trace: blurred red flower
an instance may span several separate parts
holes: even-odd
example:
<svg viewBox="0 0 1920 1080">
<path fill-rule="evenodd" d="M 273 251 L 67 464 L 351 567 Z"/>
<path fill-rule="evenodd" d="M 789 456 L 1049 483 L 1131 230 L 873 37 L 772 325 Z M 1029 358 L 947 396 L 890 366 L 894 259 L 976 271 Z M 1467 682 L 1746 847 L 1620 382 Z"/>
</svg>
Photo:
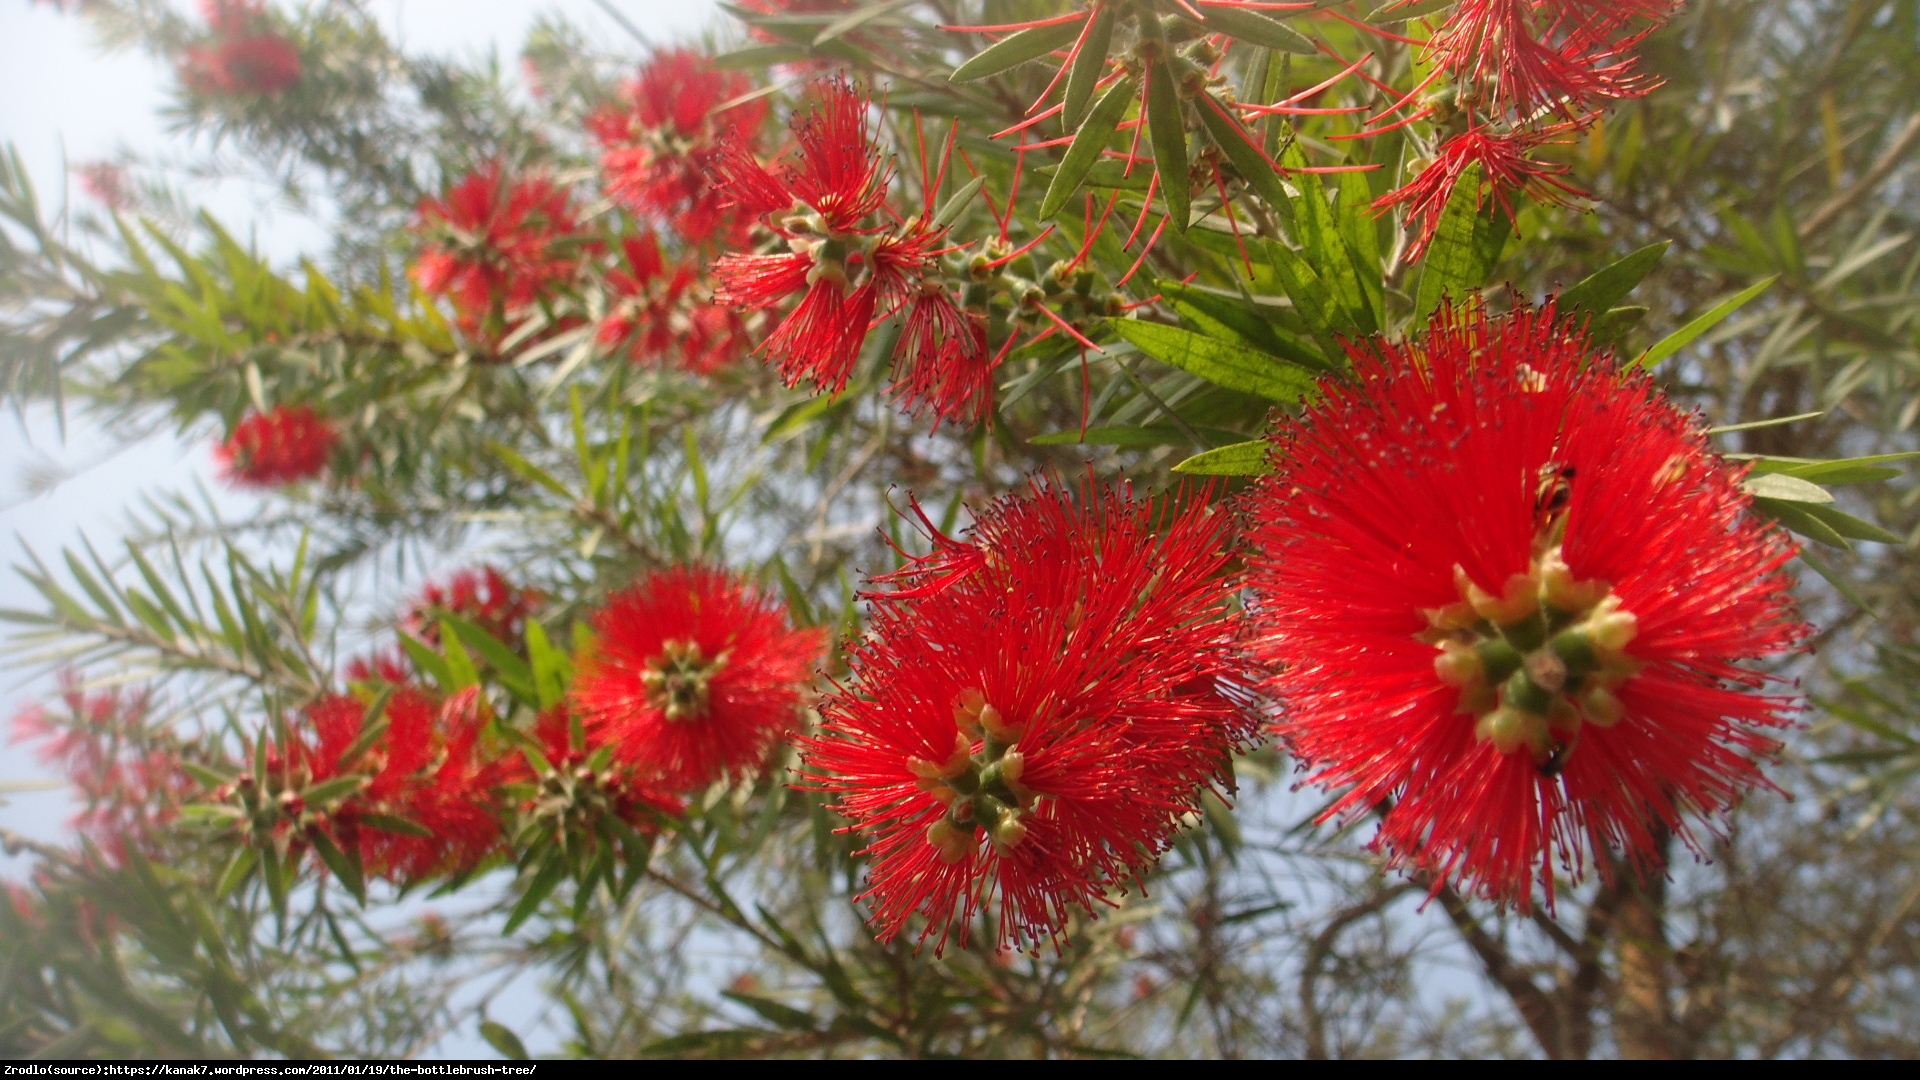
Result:
<svg viewBox="0 0 1920 1080">
<path fill-rule="evenodd" d="M 1322 399 L 1274 435 L 1274 473 L 1260 480 L 1251 500 L 1250 606 L 1258 629 L 1256 654 L 1275 671 L 1269 687 L 1285 709 L 1278 730 L 1320 784 L 1347 790 L 1328 814 L 1379 810 L 1385 815 L 1376 842 L 1400 862 L 1492 898 L 1526 904 L 1537 879 L 1551 902 L 1556 863 L 1578 880 L 1588 851 L 1618 850 L 1642 867 L 1654 858 L 1656 828 L 1690 836 L 1681 812 L 1720 812 L 1763 778 L 1754 760 L 1777 746 L 1763 730 L 1788 724 L 1792 700 L 1755 691 L 1770 681 L 1746 663 L 1789 651 L 1803 638 L 1784 565 L 1794 551 L 1777 530 L 1752 516 L 1738 474 L 1711 452 L 1698 422 L 1666 401 L 1644 372 L 1617 370 L 1548 307 L 1493 318 L 1482 309 L 1440 312 L 1422 339 L 1353 345 L 1354 379 L 1324 383 Z"/>
<path fill-rule="evenodd" d="M 254 414 L 242 420 L 225 443 L 216 452 L 225 479 L 231 483 L 254 487 L 272 487 L 291 483 L 317 476 L 326 466 L 338 437 L 331 423 L 306 405 L 276 405 L 265 414 Z"/>
<path fill-rule="evenodd" d="M 402 628 L 417 638 L 437 646 L 440 639 L 438 619 L 441 613 L 451 613 L 472 622 L 511 648 L 517 647 L 525 635 L 525 621 L 532 611 L 544 598 L 540 590 L 517 586 L 494 566 L 456 570 L 444 583 L 429 583 L 402 618 Z"/>
<path fill-rule="evenodd" d="M 715 112 L 721 105 L 754 89 L 746 73 L 716 68 L 709 57 L 683 48 L 656 53 L 624 90 L 624 101 L 589 116 L 588 128 L 602 148 L 602 167 L 608 194 L 637 214 L 668 224 L 681 239 L 697 245 L 725 233 L 733 243 L 744 239 L 733 235 L 743 224 L 732 214 L 724 191 L 714 183 L 713 163 L 724 140 L 738 140 L 751 144 L 768 112 L 764 97 Z"/>
<path fill-rule="evenodd" d="M 386 731 L 348 759 L 365 731 L 367 704 L 346 694 L 325 697 L 307 708 L 291 734 L 293 742 L 272 766 L 284 771 L 285 790 L 291 797 L 324 782 L 355 774 L 365 777 L 363 786 L 321 814 L 315 822 L 341 849 L 355 851 L 369 874 L 404 882 L 471 870 L 502 843 L 497 790 L 506 774 L 501 763 L 484 755 L 479 741 L 487 720 L 483 703 L 471 687 L 440 703 L 416 686 L 398 686 L 390 696 L 381 715 Z"/>
<path fill-rule="evenodd" d="M 1657 83 L 1636 74 L 1633 51 L 1646 36 L 1672 16 L 1678 0 L 1461 0 L 1429 41 L 1431 57 L 1458 80 L 1487 86 L 1487 103 L 1502 111 L 1510 109 L 1523 118 L 1545 109 L 1573 119 L 1583 117 L 1604 101 L 1645 95 Z"/>
<path fill-rule="evenodd" d="M 642 363 L 671 363 L 697 374 L 708 374 L 725 366 L 745 351 L 745 328 L 737 314 L 701 300 L 697 270 L 689 264 L 668 265 L 653 234 L 645 233 L 621 241 L 625 264 L 606 275 L 611 309 L 599 325 L 598 340 L 609 348 L 625 345 L 629 358 Z"/>
<path fill-rule="evenodd" d="M 587 245 L 565 190 L 539 172 L 517 179 L 506 178 L 500 162 L 489 162 L 456 182 L 442 199 L 423 199 L 415 228 L 425 243 L 410 272 L 425 293 L 450 300 L 463 333 L 487 345 L 502 339 L 527 308 L 547 299 L 577 273 L 580 248 Z"/>
</svg>

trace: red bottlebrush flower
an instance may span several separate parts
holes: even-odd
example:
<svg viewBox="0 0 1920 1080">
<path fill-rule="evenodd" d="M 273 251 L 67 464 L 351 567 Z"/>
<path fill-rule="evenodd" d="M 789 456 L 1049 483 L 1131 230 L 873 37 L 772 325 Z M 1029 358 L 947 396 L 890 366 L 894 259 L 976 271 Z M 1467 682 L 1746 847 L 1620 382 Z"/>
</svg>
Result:
<svg viewBox="0 0 1920 1080">
<path fill-rule="evenodd" d="M 936 425 L 943 420 L 971 425 L 986 422 L 993 409 L 992 359 L 988 356 L 985 321 L 962 310 L 938 280 L 928 279 L 908 308 L 894 358 L 904 366 L 889 391 L 901 396 L 910 411 L 933 413 Z"/>
<path fill-rule="evenodd" d="M 1326 382 L 1323 399 L 1274 435 L 1274 469 L 1253 492 L 1250 573 L 1257 655 L 1275 671 L 1269 687 L 1285 708 L 1278 730 L 1320 784 L 1348 789 L 1329 814 L 1389 807 L 1375 842 L 1399 864 L 1416 866 L 1485 896 L 1526 905 L 1536 878 L 1551 902 L 1555 864 L 1579 877 L 1587 849 L 1617 849 L 1642 866 L 1654 856 L 1657 827 L 1690 837 L 1682 811 L 1721 812 L 1762 779 L 1754 759 L 1778 745 L 1763 732 L 1789 723 L 1790 699 L 1754 692 L 1768 681 L 1743 663 L 1783 653 L 1803 638 L 1783 567 L 1793 550 L 1777 530 L 1752 517 L 1737 473 L 1714 456 L 1698 423 L 1667 401 L 1643 372 L 1620 370 L 1590 350 L 1582 332 L 1556 323 L 1552 306 L 1503 316 L 1442 310 L 1421 340 L 1353 346 L 1354 380 Z"/>
<path fill-rule="evenodd" d="M 881 290 L 900 288 L 905 282 L 881 280 L 876 255 L 878 227 L 862 223 L 883 208 L 891 175 L 867 129 L 868 99 L 846 83 L 834 79 L 822 84 L 822 101 L 793 127 L 801 159 L 776 177 L 736 143 L 728 143 L 716 162 L 723 187 L 743 212 L 758 216 L 781 211 L 771 226 L 786 242 L 788 253 L 752 255 L 728 254 L 714 264 L 717 303 L 742 310 L 761 310 L 805 290 L 801 302 L 762 345 L 790 386 L 805 380 L 836 393 L 843 390 L 882 299 Z"/>
<path fill-rule="evenodd" d="M 544 598 L 540 590 L 516 586 L 493 566 L 456 571 L 444 584 L 428 584 L 402 619 L 402 627 L 418 639 L 437 645 L 439 640 L 438 618 L 442 612 L 452 613 L 473 623 L 510 647 L 517 645 L 523 638 L 526 618 Z"/>
<path fill-rule="evenodd" d="M 1433 239 L 1446 206 L 1460 180 L 1474 165 L 1480 166 L 1480 203 L 1490 194 L 1510 220 L 1514 217 L 1513 195 L 1521 192 L 1543 203 L 1565 206 L 1587 194 L 1560 179 L 1567 171 L 1566 165 L 1536 160 L 1527 155 L 1572 129 L 1568 124 L 1543 129 L 1496 132 L 1477 127 L 1451 137 L 1438 146 L 1434 160 L 1405 185 L 1380 197 L 1373 205 L 1378 212 L 1404 204 L 1413 240 L 1408 247 L 1408 259 L 1419 259 Z"/>
<path fill-rule="evenodd" d="M 820 657 L 824 634 L 819 629 L 791 629 L 783 606 L 720 569 L 684 566 L 666 569 L 615 595 L 591 617 L 596 640 L 582 660 L 572 693 L 573 705 L 596 735 L 615 747 L 615 755 L 663 790 L 692 792 L 723 778 L 750 776 L 761 767 L 774 743 L 792 729 L 810 666 Z"/>
<path fill-rule="evenodd" d="M 767 103 L 761 98 L 716 113 L 717 107 L 753 89 L 745 73 L 717 69 L 709 58 L 688 50 L 672 50 L 656 54 L 626 88 L 622 106 L 603 109 L 589 118 L 589 129 L 603 150 L 602 165 L 608 194 L 641 216 L 653 216 L 665 222 L 684 240 L 697 244 L 737 229 L 724 191 L 714 183 L 714 163 L 722 143 L 731 139 L 750 143 L 766 117 Z"/>
<path fill-rule="evenodd" d="M 883 579 L 906 587 L 877 595 L 868 636 L 850 648 L 853 681 L 824 702 L 822 732 L 802 743 L 806 783 L 836 796 L 838 810 L 866 837 L 873 924 L 889 940 L 917 913 L 941 949 L 956 927 L 963 943 L 975 913 L 997 901 L 1000 944 L 1057 940 L 1073 908 L 1092 914 L 1110 891 L 1143 879 L 1208 786 L 1226 787 L 1228 751 L 1254 734 L 1234 637 L 1223 615 L 1232 590 L 1227 520 L 1200 501 L 1166 512 L 1165 528 L 1155 535 L 1156 506 L 1092 484 L 1072 493 L 1058 480 L 1034 481 L 1030 495 L 1006 498 L 981 512 L 967 542 L 935 535 L 937 553 Z"/>
<path fill-rule="evenodd" d="M 698 275 L 692 266 L 668 267 L 655 237 L 649 233 L 621 241 L 626 267 L 612 271 L 606 277 L 613 308 L 599 325 L 598 340 L 607 347 L 626 345 L 629 357 L 637 362 L 658 363 L 673 357 L 679 366 L 702 375 L 720 369 L 743 351 L 744 328 L 736 314 L 697 300 Z"/>
<path fill-rule="evenodd" d="M 23 709 L 13 720 L 12 742 L 39 742 L 37 756 L 42 763 L 60 768 L 76 791 L 82 807 L 69 824 L 117 865 L 123 865 L 130 849 L 157 855 L 163 830 L 176 819 L 191 790 L 191 781 L 181 765 L 178 748 L 151 729 L 147 717 L 153 705 L 149 692 L 114 689 L 86 693 L 72 676 L 63 675 L 60 695 L 65 714 L 57 716 L 39 704 Z"/>
<path fill-rule="evenodd" d="M 274 766 L 284 770 L 287 793 L 296 796 L 314 784 L 358 773 L 367 778 L 360 789 L 329 809 L 301 806 L 297 813 L 314 812 L 312 827 L 323 828 L 339 847 L 356 851 L 369 874 L 406 882 L 473 869 L 501 843 L 496 790 L 506 775 L 502 764 L 482 757 L 478 740 L 487 720 L 476 692 L 470 689 L 438 704 L 417 687 L 401 686 L 389 697 L 382 716 L 388 729 L 353 760 L 341 760 L 365 732 L 366 705 L 352 696 L 328 696 L 308 707 L 293 735 L 294 743 Z M 398 830 L 389 819 L 400 819 L 425 832 L 426 836 Z"/>
<path fill-rule="evenodd" d="M 425 293 L 450 299 L 463 332 L 484 342 L 502 338 L 519 312 L 548 297 L 573 277 L 579 265 L 574 247 L 584 243 L 566 191 L 542 173 L 509 182 L 498 162 L 490 163 L 465 176 L 441 198 L 422 201 L 416 229 L 427 242 L 410 272 Z"/>
<path fill-rule="evenodd" d="M 1634 47 L 1673 14 L 1677 0 L 1462 0 L 1428 43 L 1434 60 L 1460 80 L 1489 84 L 1489 102 L 1499 110 L 1512 109 L 1523 118 L 1545 108 L 1571 118 L 1584 117 L 1599 102 L 1645 95 L 1656 83 L 1634 73 Z"/>
<path fill-rule="evenodd" d="M 292 483 L 316 476 L 325 468 L 338 436 L 330 422 L 305 405 L 277 405 L 265 414 L 256 414 L 243 419 L 216 453 L 225 479 L 241 486 L 270 487 Z"/>
</svg>

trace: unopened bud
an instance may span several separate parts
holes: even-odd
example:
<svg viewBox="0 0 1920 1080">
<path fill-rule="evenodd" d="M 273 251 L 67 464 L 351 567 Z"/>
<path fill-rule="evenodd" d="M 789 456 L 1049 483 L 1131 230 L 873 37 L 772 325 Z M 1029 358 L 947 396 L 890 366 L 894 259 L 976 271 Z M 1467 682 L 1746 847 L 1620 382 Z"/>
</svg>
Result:
<svg viewBox="0 0 1920 1080">
<path fill-rule="evenodd" d="M 1476 725 L 1475 734 L 1481 741 L 1491 741 L 1500 754 L 1510 754 L 1528 742 L 1530 729 L 1540 722 L 1539 718 L 1527 715 L 1515 709 L 1502 707 L 1487 714 Z"/>
<path fill-rule="evenodd" d="M 1026 837 L 1028 830 L 1018 813 L 1010 811 L 1002 815 L 991 829 L 989 835 L 996 848 L 1003 852 L 1019 845 Z"/>
<path fill-rule="evenodd" d="M 1637 618 L 1633 613 L 1622 610 L 1618 597 L 1609 595 L 1596 606 L 1587 623 L 1589 635 L 1596 649 L 1608 652 L 1619 652 L 1637 636 Z"/>
<path fill-rule="evenodd" d="M 963 829 L 956 826 L 943 816 L 930 826 L 926 835 L 927 840 L 936 850 L 941 860 L 948 864 L 958 863 L 966 859 L 974 847 L 974 839 L 971 829 Z"/>
<path fill-rule="evenodd" d="M 1563 557 L 1563 549 L 1557 546 L 1548 550 L 1540 559 L 1539 572 L 1543 596 L 1547 604 L 1558 611 L 1575 614 L 1588 611 L 1606 597 L 1611 589 L 1607 582 L 1596 579 L 1578 581 Z"/>
<path fill-rule="evenodd" d="M 1434 660 L 1434 669 L 1442 683 L 1455 689 L 1466 690 L 1484 682 L 1484 671 L 1479 655 L 1472 647 L 1456 641 L 1447 641 L 1441 646 L 1441 650 Z"/>
<path fill-rule="evenodd" d="M 990 737 L 1003 744 L 1010 744 L 1018 741 L 1024 733 L 1024 725 L 1006 721 L 998 709 L 991 705 L 985 705 L 979 710 L 978 718 L 981 726 Z"/>
<path fill-rule="evenodd" d="M 1586 721 L 1604 729 L 1615 725 L 1624 715 L 1624 705 L 1612 691 L 1604 686 L 1595 685 L 1586 689 L 1579 697 L 1579 705 Z"/>
</svg>

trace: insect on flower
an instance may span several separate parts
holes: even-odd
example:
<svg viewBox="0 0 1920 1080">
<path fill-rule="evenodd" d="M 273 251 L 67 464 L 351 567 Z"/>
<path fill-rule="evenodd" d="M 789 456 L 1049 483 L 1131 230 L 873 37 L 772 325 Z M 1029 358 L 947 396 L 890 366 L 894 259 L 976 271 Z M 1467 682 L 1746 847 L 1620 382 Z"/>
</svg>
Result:
<svg viewBox="0 0 1920 1080">
<path fill-rule="evenodd" d="M 1353 345 L 1354 381 L 1325 383 L 1323 399 L 1274 434 L 1274 473 L 1260 480 L 1249 502 L 1255 652 L 1274 672 L 1267 687 L 1284 708 L 1277 729 L 1319 784 L 1346 790 L 1328 815 L 1381 809 L 1378 843 L 1393 859 L 1495 899 L 1527 905 L 1537 880 L 1551 903 L 1556 863 L 1578 880 L 1589 852 L 1617 851 L 1643 869 L 1656 857 L 1656 831 L 1692 837 L 1685 815 L 1722 812 L 1763 779 L 1756 761 L 1777 746 L 1767 731 L 1788 724 L 1795 705 L 1750 664 L 1792 650 L 1804 636 L 1783 567 L 1794 551 L 1777 530 L 1751 515 L 1738 473 L 1713 455 L 1697 422 L 1667 401 L 1644 373 L 1617 370 L 1548 307 L 1493 317 L 1481 308 L 1441 311 L 1421 339 Z"/>
</svg>

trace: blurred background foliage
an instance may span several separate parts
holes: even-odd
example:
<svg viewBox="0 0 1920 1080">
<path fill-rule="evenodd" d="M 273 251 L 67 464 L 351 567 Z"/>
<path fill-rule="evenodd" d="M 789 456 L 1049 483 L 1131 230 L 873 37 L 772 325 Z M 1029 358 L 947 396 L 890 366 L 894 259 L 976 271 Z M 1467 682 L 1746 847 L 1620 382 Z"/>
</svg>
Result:
<svg viewBox="0 0 1920 1080">
<path fill-rule="evenodd" d="M 1317 796 L 1290 790 L 1290 764 L 1271 748 L 1238 761 L 1241 797 L 1196 821 L 1143 895 L 1074 928 L 1064 953 L 1006 954 L 977 941 L 944 957 L 870 939 L 853 904 L 861 869 L 817 796 L 768 781 L 709 791 L 627 889 L 608 881 L 534 884 L 504 864 L 468 884 L 357 903 L 326 875 L 275 891 L 190 813 L 119 856 L 0 835 L 37 868 L 0 913 L 0 1055 L 413 1055 L 471 1029 L 501 1052 L 589 1055 L 1372 1056 L 1912 1056 L 1920 1052 L 1920 697 L 1919 488 L 1899 461 L 1829 478 L 1839 508 L 1894 535 L 1816 537 L 1798 568 L 1818 637 L 1791 667 L 1812 702 L 1779 767 L 1706 851 L 1674 851 L 1668 882 L 1574 889 L 1552 910 L 1516 915 L 1379 873 L 1358 827 L 1311 826 Z M 1195 449 L 1257 435 L 1266 404 L 1118 356 L 1094 363 L 1086 399 L 1072 348 L 1021 348 L 1002 371 L 996 425 L 926 433 L 876 396 L 885 332 L 841 399 L 796 394 L 753 362 L 700 381 L 610 360 L 563 321 L 512 344 L 511 364 L 482 364 L 402 272 L 418 200 L 482 162 L 538 163 L 574 180 L 593 176 L 582 123 L 643 57 L 549 20 L 524 45 L 529 96 L 499 69 L 401 54 L 354 2 L 328 0 L 274 15 L 308 66 L 296 92 L 270 99 L 179 94 L 177 125 L 217 136 L 203 167 L 269 176 L 291 195 L 337 205 L 337 242 L 304 267 L 275 267 L 158 191 L 119 219 L 90 211 L 53 223 L 16 162 L 0 165 L 0 386 L 8 399 L 217 437 L 251 407 L 313 401 L 352 429 L 353 481 L 301 489 L 252 522 L 226 522 L 184 496 L 152 503 L 125 551 L 80 551 L 21 570 L 48 600 L 44 610 L 16 613 L 15 664 L 155 687 L 124 735 L 218 769 L 262 722 L 307 702 L 392 625 L 394 570 L 479 548 L 549 599 L 539 618 L 556 640 L 607 590 L 672 561 L 723 560 L 785 595 L 799 622 L 857 632 L 856 581 L 919 541 L 894 509 L 911 490 L 945 526 L 1037 467 L 1120 469 L 1152 491 Z M 1920 451 L 1920 3 L 1915 0 L 1694 0 L 1642 49 L 1662 85 L 1561 150 L 1594 210 L 1527 207 L 1492 280 L 1538 299 L 1653 243 L 1671 248 L 1630 301 L 1647 309 L 1622 338 L 1628 356 L 1763 279 L 1775 284 L 1660 368 L 1674 393 L 1707 413 L 1728 453 L 1811 460 Z M 969 116 L 965 146 L 994 191 L 1006 191 L 1012 155 L 973 126 L 1013 124 L 1046 77 L 1030 70 L 955 89 L 943 74 L 978 42 L 925 27 L 968 20 L 954 4 L 878 4 L 864 33 L 902 35 L 881 51 L 846 31 L 817 52 L 893 87 L 892 108 Z M 112 44 L 177 56 L 197 25 L 162 0 L 89 0 L 72 6 Z M 808 52 L 777 24 L 756 40 L 724 27 L 708 45 L 762 71 Z M 1102 447 L 1032 441 L 1082 424 L 1147 429 L 1164 414 L 1184 431 Z M 1231 275 L 1231 257 L 1190 238 L 1157 256 L 1156 276 Z M 510 681 L 513 662 L 453 647 L 471 670 Z M 1052 5 L 993 2 L 986 14 L 1009 20 Z M 586 216 L 617 230 L 617 210 L 589 198 Z M 1400 150 L 1382 139 L 1362 152 L 1391 163 Z"/>
</svg>

